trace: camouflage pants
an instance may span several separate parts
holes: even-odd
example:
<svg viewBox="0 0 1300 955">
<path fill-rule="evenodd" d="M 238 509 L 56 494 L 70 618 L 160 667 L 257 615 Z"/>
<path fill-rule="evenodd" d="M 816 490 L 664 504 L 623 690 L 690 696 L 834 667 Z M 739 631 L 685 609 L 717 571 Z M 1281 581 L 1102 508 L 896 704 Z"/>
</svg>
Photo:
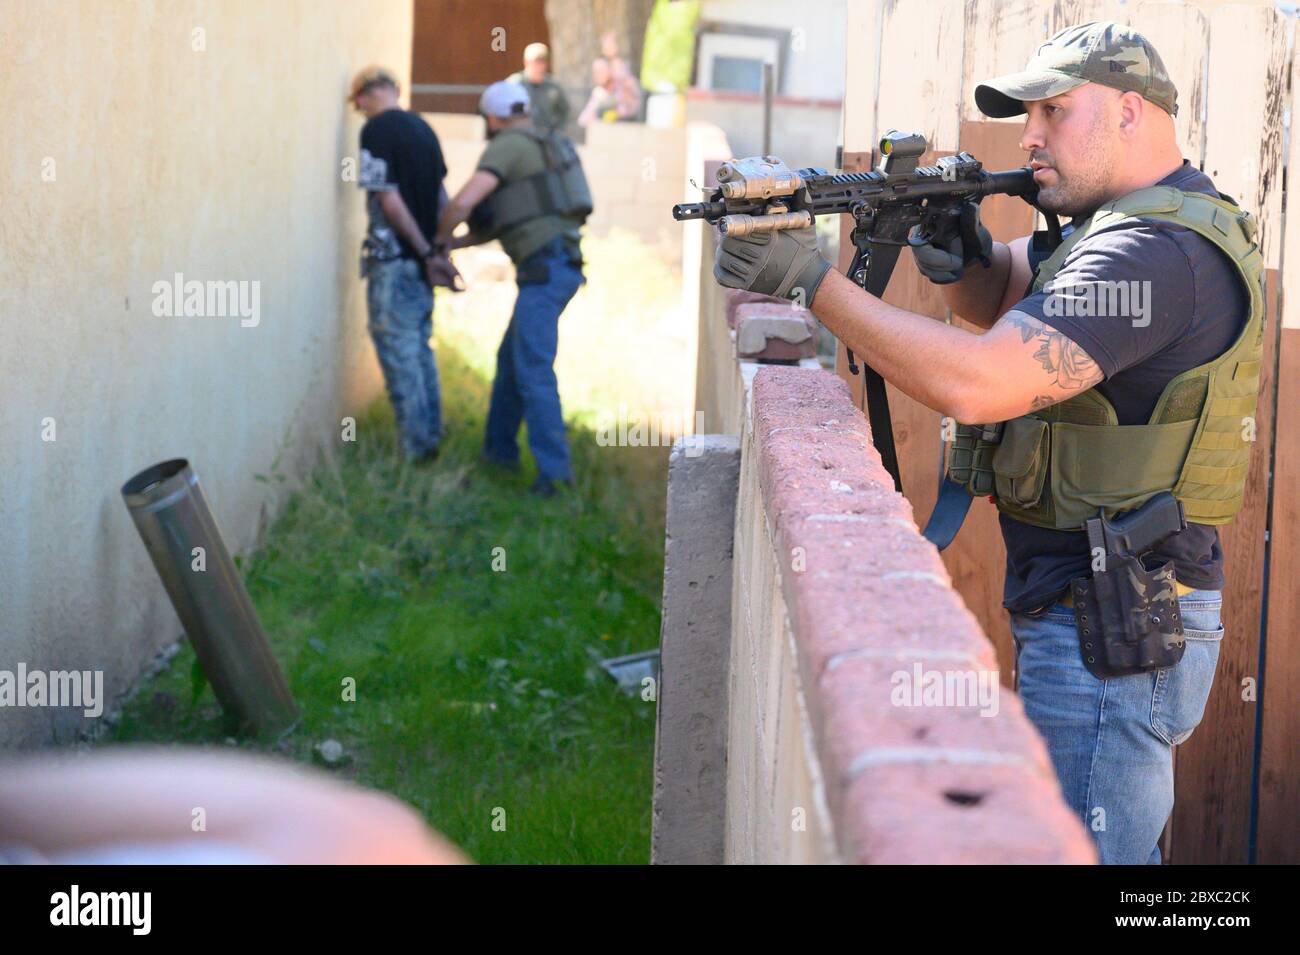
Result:
<svg viewBox="0 0 1300 955">
<path fill-rule="evenodd" d="M 369 264 L 367 292 L 369 319 L 368 326 L 382 369 L 388 394 L 394 409 L 402 447 L 409 456 L 420 457 L 438 448 L 442 430 L 438 373 L 431 344 L 433 293 L 423 278 L 420 264 L 409 258 Z"/>
</svg>

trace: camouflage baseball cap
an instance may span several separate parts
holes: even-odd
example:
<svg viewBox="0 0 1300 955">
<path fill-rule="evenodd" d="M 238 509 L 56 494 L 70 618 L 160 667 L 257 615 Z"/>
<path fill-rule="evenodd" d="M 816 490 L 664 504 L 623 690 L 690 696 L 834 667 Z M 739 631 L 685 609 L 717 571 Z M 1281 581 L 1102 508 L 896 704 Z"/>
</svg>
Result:
<svg viewBox="0 0 1300 955">
<path fill-rule="evenodd" d="M 1047 99 L 1089 82 L 1124 91 L 1134 91 L 1174 116 L 1177 111 L 1177 91 L 1155 49 L 1143 35 L 1124 25 L 1109 21 L 1093 21 L 1064 29 L 1040 46 L 1024 71 L 990 80 L 976 87 L 975 103 L 985 115 L 997 118 L 1015 116 L 1026 112 L 1025 102 Z"/>
</svg>

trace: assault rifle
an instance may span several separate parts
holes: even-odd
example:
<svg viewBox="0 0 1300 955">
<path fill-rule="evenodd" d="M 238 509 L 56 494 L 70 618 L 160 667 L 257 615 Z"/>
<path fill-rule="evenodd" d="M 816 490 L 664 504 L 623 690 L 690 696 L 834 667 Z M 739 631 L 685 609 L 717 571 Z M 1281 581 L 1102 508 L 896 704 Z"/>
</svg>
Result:
<svg viewBox="0 0 1300 955">
<path fill-rule="evenodd" d="M 933 167 L 916 165 L 928 146 L 923 135 L 888 131 L 880 142 L 881 168 L 868 172 L 831 174 L 820 168 L 791 169 L 775 156 L 745 158 L 723 163 L 716 176 L 720 185 L 705 202 L 676 204 L 672 214 L 677 221 L 704 219 L 729 236 L 809 227 L 816 216 L 848 214 L 856 221 L 850 237 L 856 250 L 846 275 L 868 292 L 879 297 L 885 290 L 899 254 L 913 227 L 920 226 L 919 241 L 944 244 L 960 234 L 968 247 L 978 247 L 974 218 L 962 210 L 994 193 L 1018 196 L 1033 204 L 1038 191 L 1030 168 L 988 173 L 968 151 L 938 159 Z M 884 380 L 863 362 L 869 418 L 877 448 L 899 491 L 901 485 Z M 1045 212 L 1051 245 L 1060 243 L 1060 227 L 1055 216 Z M 859 372 L 851 349 L 846 353 L 851 373 Z"/>
</svg>

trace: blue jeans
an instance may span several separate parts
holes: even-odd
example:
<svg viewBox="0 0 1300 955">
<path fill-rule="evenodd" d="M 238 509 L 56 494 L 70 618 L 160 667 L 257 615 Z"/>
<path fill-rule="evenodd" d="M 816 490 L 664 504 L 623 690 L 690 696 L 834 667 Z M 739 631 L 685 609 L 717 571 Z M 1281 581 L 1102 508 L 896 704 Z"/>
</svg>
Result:
<svg viewBox="0 0 1300 955">
<path fill-rule="evenodd" d="M 517 463 L 519 456 L 517 436 L 521 423 L 527 422 L 529 446 L 541 477 L 554 480 L 572 480 L 572 468 L 554 367 L 558 344 L 558 319 L 584 279 L 581 269 L 558 238 L 517 265 L 518 294 L 511 319 L 498 351 L 496 369 L 486 427 L 485 453 L 488 458 L 506 464 Z"/>
<path fill-rule="evenodd" d="M 1020 694 L 1028 716 L 1045 739 L 1068 806 L 1079 815 L 1098 845 L 1102 864 L 1160 864 L 1158 840 L 1174 804 L 1172 747 L 1189 738 L 1201 719 L 1213 681 L 1223 635 L 1220 591 L 1194 591 L 1181 596 L 1179 603 L 1187 640 L 1183 659 L 1171 668 L 1103 680 L 1093 677 L 1081 660 L 1072 607 L 1057 603 L 1038 616 L 1012 614 L 1011 625 L 1017 649 Z"/>
<path fill-rule="evenodd" d="M 402 447 L 409 456 L 419 457 L 436 449 L 442 436 L 439 381 L 431 344 L 433 292 L 423 279 L 422 266 L 411 258 L 369 263 L 367 291 L 369 318 L 368 326 L 382 369 L 388 394 L 393 405 Z"/>
</svg>

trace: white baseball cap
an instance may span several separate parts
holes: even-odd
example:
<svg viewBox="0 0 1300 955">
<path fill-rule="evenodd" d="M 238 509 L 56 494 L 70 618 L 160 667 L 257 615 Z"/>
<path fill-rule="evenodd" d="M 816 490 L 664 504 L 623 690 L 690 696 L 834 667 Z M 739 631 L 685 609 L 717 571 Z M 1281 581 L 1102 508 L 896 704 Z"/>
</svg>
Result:
<svg viewBox="0 0 1300 955">
<path fill-rule="evenodd" d="M 499 81 L 490 85 L 482 94 L 479 105 L 479 111 L 487 115 L 504 119 L 529 114 L 529 92 L 519 83 L 508 81 Z"/>
</svg>

